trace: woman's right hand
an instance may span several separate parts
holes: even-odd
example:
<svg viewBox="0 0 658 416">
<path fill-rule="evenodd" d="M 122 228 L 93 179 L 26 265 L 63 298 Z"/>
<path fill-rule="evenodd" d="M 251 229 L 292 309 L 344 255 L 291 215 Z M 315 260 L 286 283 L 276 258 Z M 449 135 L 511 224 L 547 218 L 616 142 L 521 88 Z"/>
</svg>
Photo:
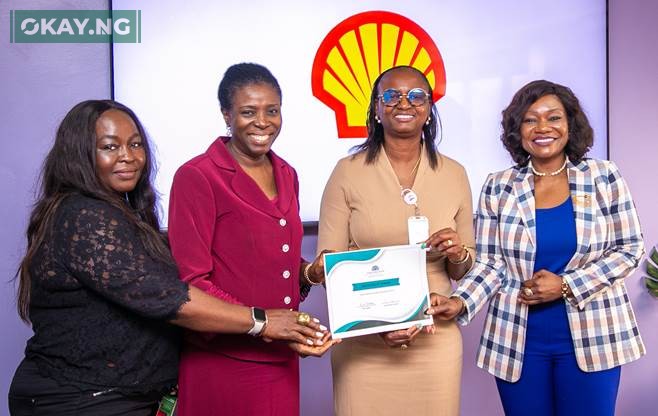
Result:
<svg viewBox="0 0 658 416">
<path fill-rule="evenodd" d="M 335 252 L 335 250 L 323 249 L 318 255 L 310 265 L 307 272 L 308 276 L 311 281 L 308 283 L 315 284 L 321 284 L 325 282 L 324 265 L 324 254 Z"/>
<path fill-rule="evenodd" d="M 292 341 L 311 346 L 324 344 L 323 338 L 327 332 L 327 328 L 320 324 L 319 320 L 311 316 L 311 320 L 306 325 L 298 324 L 297 319 L 299 312 L 286 309 L 270 309 L 265 311 L 267 318 L 267 323 L 261 335 L 265 341 L 280 340 Z"/>
<path fill-rule="evenodd" d="M 392 348 L 400 348 L 405 349 L 410 346 L 414 339 L 421 331 L 423 327 L 415 325 L 411 327 L 406 329 L 380 333 L 378 334 L 387 345 Z"/>
</svg>

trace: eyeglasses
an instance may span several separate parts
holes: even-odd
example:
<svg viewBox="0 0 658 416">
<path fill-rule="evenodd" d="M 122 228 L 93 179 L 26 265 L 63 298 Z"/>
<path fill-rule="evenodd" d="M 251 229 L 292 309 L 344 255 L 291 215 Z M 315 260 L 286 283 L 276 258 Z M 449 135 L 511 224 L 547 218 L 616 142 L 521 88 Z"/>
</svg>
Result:
<svg viewBox="0 0 658 416">
<path fill-rule="evenodd" d="M 399 104 L 399 103 L 404 96 L 410 104 L 415 107 L 421 106 L 425 104 L 430 96 L 429 93 L 420 88 L 416 88 L 412 89 L 405 94 L 401 93 L 399 90 L 390 88 L 384 91 L 377 97 L 382 100 L 382 101 L 385 106 L 393 107 Z"/>
</svg>

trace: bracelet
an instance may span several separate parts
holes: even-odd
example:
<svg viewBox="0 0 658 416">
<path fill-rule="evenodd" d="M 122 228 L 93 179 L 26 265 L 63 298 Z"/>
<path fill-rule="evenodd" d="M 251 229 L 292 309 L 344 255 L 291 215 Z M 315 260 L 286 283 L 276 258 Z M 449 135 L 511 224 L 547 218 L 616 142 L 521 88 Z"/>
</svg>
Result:
<svg viewBox="0 0 658 416">
<path fill-rule="evenodd" d="M 561 288 L 561 293 L 564 300 L 568 300 L 570 296 L 569 289 L 570 289 L 568 284 L 565 279 L 562 279 Z"/>
<path fill-rule="evenodd" d="M 466 246 L 467 245 L 462 244 L 462 249 L 465 250 L 466 254 L 463 258 L 463 259 L 456 261 L 452 261 L 448 256 L 448 260 L 451 264 L 455 265 L 458 265 L 466 263 L 470 258 L 471 256 L 469 251 Z"/>
<path fill-rule="evenodd" d="M 312 265 L 312 263 L 307 263 L 303 271 L 303 276 L 307 283 L 313 286 L 322 284 L 322 282 L 315 282 L 309 278 L 309 270 Z"/>
</svg>

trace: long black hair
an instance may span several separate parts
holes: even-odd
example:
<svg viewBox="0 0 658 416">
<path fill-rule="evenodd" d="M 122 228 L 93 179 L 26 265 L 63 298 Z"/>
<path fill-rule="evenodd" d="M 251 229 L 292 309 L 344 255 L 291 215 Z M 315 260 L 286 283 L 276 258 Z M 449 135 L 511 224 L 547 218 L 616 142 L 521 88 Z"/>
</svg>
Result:
<svg viewBox="0 0 658 416">
<path fill-rule="evenodd" d="M 106 201 L 121 210 L 137 227 L 141 238 L 149 254 L 164 261 L 173 262 L 164 237 L 160 234 L 156 203 L 157 195 L 152 184 L 155 169 L 152 151 L 143 126 L 133 111 L 124 105 L 112 100 L 88 100 L 75 105 L 63 119 L 57 131 L 54 144 L 44 160 L 39 180 L 39 191 L 31 213 L 27 233 L 27 250 L 17 273 L 19 284 L 17 296 L 17 304 L 19 315 L 24 321 L 29 322 L 29 310 L 31 281 L 29 270 L 33 257 L 43 242 L 45 237 L 52 227 L 53 219 L 59 205 L 68 196 L 78 194 Z M 121 196 L 103 184 L 96 173 L 96 123 L 103 113 L 112 109 L 124 112 L 133 120 L 141 137 L 146 159 L 141 176 L 134 189 Z"/>
<path fill-rule="evenodd" d="M 397 70 L 410 70 L 417 73 L 424 81 L 428 92 L 430 96 L 430 115 L 429 124 L 424 124 L 421 139 L 428 157 L 429 163 L 432 169 L 437 168 L 436 142 L 441 122 L 437 111 L 431 100 L 433 92 L 428 80 L 422 72 L 415 68 L 410 66 L 395 66 L 381 73 L 377 78 L 373 84 L 368 111 L 367 121 L 366 122 L 368 135 L 366 140 L 361 144 L 353 147 L 351 150 L 355 152 L 366 152 L 366 164 L 374 163 L 382 149 L 384 142 L 384 133 L 383 126 L 376 119 L 377 104 L 379 93 L 379 85 L 382 78 L 391 72 Z"/>
</svg>

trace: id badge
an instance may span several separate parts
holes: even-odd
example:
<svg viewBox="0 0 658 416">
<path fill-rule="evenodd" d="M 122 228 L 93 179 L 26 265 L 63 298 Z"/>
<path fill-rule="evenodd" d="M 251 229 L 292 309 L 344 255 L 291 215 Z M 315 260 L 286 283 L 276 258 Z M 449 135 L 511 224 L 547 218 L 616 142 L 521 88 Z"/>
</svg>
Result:
<svg viewBox="0 0 658 416">
<path fill-rule="evenodd" d="M 418 244 L 423 242 L 429 238 L 429 222 L 427 217 L 423 216 L 412 216 L 408 218 L 408 232 L 409 244 Z"/>
<path fill-rule="evenodd" d="M 160 400 L 159 407 L 157 411 L 156 416 L 175 416 L 176 412 L 177 396 L 169 394 L 167 394 Z"/>
</svg>

